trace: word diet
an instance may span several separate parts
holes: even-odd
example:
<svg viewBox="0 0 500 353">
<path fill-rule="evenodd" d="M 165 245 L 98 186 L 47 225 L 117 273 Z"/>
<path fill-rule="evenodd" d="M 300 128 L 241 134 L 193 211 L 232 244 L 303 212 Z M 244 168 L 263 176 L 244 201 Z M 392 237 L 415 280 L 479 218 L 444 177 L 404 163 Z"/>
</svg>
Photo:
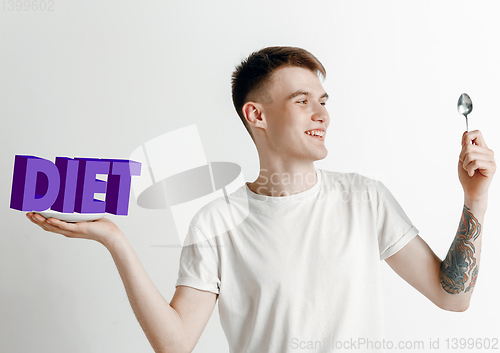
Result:
<svg viewBox="0 0 500 353">
<path fill-rule="evenodd" d="M 64 213 L 109 213 L 117 215 L 127 215 L 131 183 L 131 176 L 140 176 L 141 164 L 135 161 L 115 159 L 78 158 L 56 157 L 55 163 L 39 157 L 24 155 L 16 155 L 15 159 L 10 208 L 22 211 L 44 211 L 50 209 Z M 105 201 L 94 199 L 95 193 L 105 193 Z M 97 175 L 107 175 L 107 181 L 97 179 Z"/>
</svg>

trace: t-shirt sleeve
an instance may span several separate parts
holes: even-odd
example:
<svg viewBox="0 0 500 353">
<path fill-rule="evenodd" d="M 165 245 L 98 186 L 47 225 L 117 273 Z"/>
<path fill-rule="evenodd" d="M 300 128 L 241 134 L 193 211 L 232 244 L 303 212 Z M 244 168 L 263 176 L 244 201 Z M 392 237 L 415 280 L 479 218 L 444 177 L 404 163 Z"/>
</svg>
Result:
<svg viewBox="0 0 500 353">
<path fill-rule="evenodd" d="M 180 259 L 180 264 L 176 286 L 183 285 L 195 288 L 201 290 L 219 294 L 220 285 L 219 264 L 218 258 L 213 237 L 210 242 L 200 229 L 192 222 L 188 230 L 185 244 L 182 249 Z"/>
<path fill-rule="evenodd" d="M 397 201 L 383 183 L 379 181 L 377 183 L 377 231 L 380 255 L 380 259 L 383 260 L 393 255 L 401 249 L 415 237 L 419 233 L 418 229 L 414 226 Z"/>
</svg>

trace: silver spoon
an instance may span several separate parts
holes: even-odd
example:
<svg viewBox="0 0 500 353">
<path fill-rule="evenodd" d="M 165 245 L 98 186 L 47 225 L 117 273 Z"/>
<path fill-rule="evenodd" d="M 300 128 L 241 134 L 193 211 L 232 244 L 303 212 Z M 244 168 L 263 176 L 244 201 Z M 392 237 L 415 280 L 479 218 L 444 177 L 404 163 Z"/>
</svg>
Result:
<svg viewBox="0 0 500 353">
<path fill-rule="evenodd" d="M 459 97 L 459 99 L 457 105 L 458 112 L 465 116 L 466 120 L 466 121 L 467 133 L 468 131 L 468 117 L 467 119 L 468 114 L 472 111 L 473 107 L 472 101 L 468 94 L 464 93 Z"/>
</svg>

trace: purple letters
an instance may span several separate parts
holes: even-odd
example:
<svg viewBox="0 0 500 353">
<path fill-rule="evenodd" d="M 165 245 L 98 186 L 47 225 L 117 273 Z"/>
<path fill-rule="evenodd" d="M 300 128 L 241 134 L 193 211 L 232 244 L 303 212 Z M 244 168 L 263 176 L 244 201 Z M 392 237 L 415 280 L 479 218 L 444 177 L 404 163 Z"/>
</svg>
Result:
<svg viewBox="0 0 500 353">
<path fill-rule="evenodd" d="M 127 215 L 131 183 L 131 177 L 140 175 L 141 164 L 137 162 L 128 160 L 80 158 L 57 157 L 55 163 L 35 156 L 28 156 L 16 155 L 14 169 L 10 207 L 22 211 L 43 211 L 50 208 L 63 213 L 102 213 L 106 212 L 118 215 Z M 105 201 L 94 199 L 94 193 L 106 193 Z M 108 177 L 107 182 L 95 178 L 99 174 L 106 174 Z"/>
<path fill-rule="evenodd" d="M 50 161 L 33 156 L 19 156 L 15 155 L 15 160 L 11 199 L 11 208 L 17 209 L 22 211 L 29 210 L 42 211 L 51 207 L 58 195 L 60 184 L 60 176 L 57 167 Z"/>
<path fill-rule="evenodd" d="M 56 157 L 55 164 L 58 170 L 62 180 L 64 180 L 60 187 L 58 196 L 51 208 L 53 210 L 64 213 L 73 213 L 75 210 L 75 203 L 78 169 L 78 161 L 70 158 L 62 157 Z"/>
<path fill-rule="evenodd" d="M 94 193 L 102 193 L 106 192 L 106 184 L 104 181 L 95 179 L 97 174 L 109 174 L 109 162 L 97 159 L 81 158 L 76 158 L 79 162 L 79 166 L 77 186 L 76 190 L 75 211 L 79 213 L 105 213 L 105 202 L 94 199 Z"/>
<path fill-rule="evenodd" d="M 131 183 L 131 175 L 140 175 L 141 164 L 137 162 L 125 160 L 107 160 L 111 162 L 111 172 L 108 176 L 108 185 L 106 195 L 106 206 L 105 211 L 116 215 L 126 215 L 128 211 L 128 208 Z"/>
</svg>

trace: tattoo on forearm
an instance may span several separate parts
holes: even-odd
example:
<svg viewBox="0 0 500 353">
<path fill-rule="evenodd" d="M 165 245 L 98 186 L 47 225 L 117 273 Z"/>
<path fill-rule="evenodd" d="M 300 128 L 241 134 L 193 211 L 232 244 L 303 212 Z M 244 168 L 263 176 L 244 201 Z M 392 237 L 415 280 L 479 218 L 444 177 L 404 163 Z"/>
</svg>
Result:
<svg viewBox="0 0 500 353">
<path fill-rule="evenodd" d="M 476 283 L 478 272 L 478 267 L 480 266 L 476 266 L 472 274 L 472 278 L 470 283 L 469 284 L 469 285 L 465 291 L 466 294 L 469 290 L 473 289 Z"/>
<path fill-rule="evenodd" d="M 452 294 L 457 294 L 464 291 L 467 292 L 473 288 L 475 284 L 478 272 L 478 266 L 476 266 L 475 247 L 472 241 L 477 239 L 481 231 L 481 226 L 479 222 L 470 211 L 468 207 L 464 205 L 463 211 L 456 237 L 455 238 L 445 259 L 441 265 L 441 284 L 445 291 Z M 465 286 L 472 272 L 472 279 L 466 290 Z"/>
</svg>

